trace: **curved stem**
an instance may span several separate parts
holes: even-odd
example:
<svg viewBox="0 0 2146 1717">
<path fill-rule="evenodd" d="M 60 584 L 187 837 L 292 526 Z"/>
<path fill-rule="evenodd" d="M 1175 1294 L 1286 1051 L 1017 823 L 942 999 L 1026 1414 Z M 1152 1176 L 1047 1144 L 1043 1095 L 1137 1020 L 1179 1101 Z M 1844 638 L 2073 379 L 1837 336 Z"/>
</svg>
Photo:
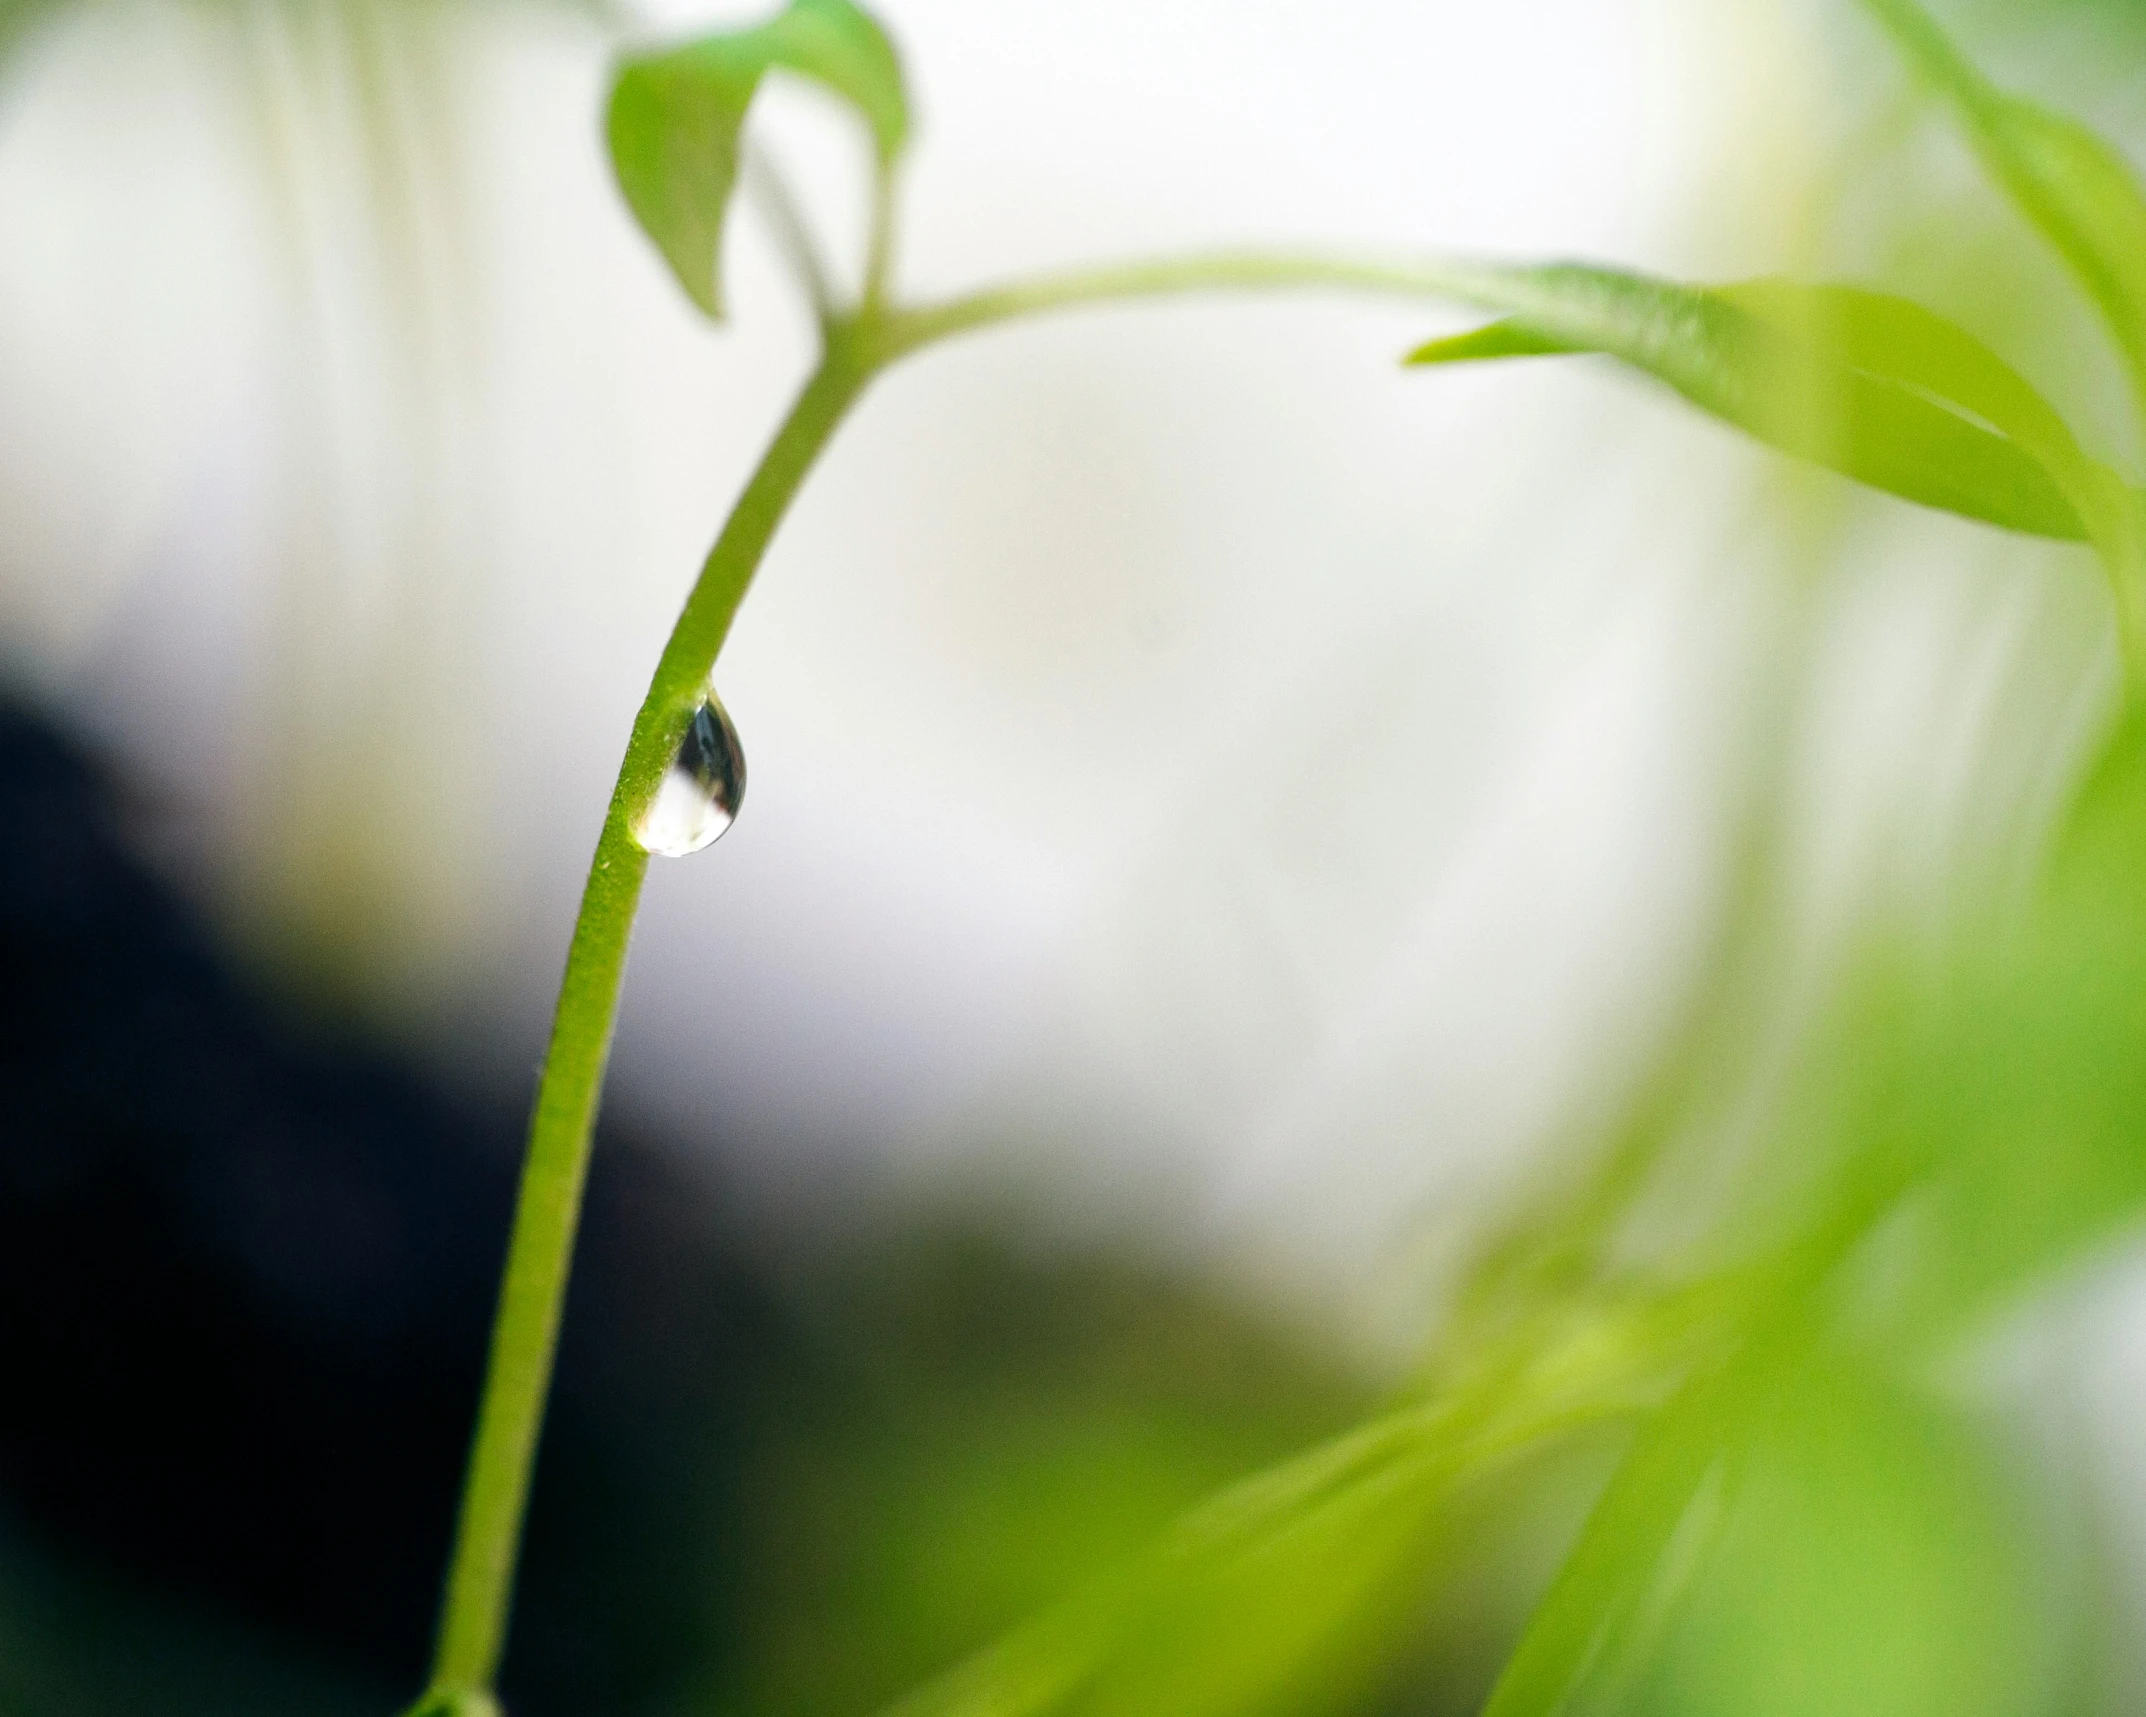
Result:
<svg viewBox="0 0 2146 1717">
<path fill-rule="evenodd" d="M 690 594 L 639 712 L 592 863 L 572 941 L 535 1107 L 443 1606 L 431 1686 L 422 1710 L 484 1711 L 504 1645 L 513 1574 L 551 1373 L 604 1069 L 612 1037 L 631 930 L 649 857 L 630 832 L 656 790 L 703 694 L 716 655 L 787 505 L 871 374 L 846 343 L 837 339 L 802 392 L 727 520 Z"/>
<path fill-rule="evenodd" d="M 1386 259 L 1310 253 L 1215 252 L 1046 275 L 914 308 L 888 319 L 884 336 L 888 361 L 947 338 L 1039 314 L 1209 292 L 1325 290 L 1410 298 L 1431 297 L 1509 312 L 1537 271 L 1458 259 Z"/>
<path fill-rule="evenodd" d="M 553 1359 L 596 1113 L 630 935 L 649 856 L 632 841 L 615 799 L 598 843 L 575 928 L 531 1127 L 443 1609 L 432 1680 L 432 1699 L 452 1707 L 490 1688 L 503 1644 L 514 1565 Z"/>
<path fill-rule="evenodd" d="M 938 340 L 1027 316 L 1089 304 L 1198 291 L 1322 287 L 1509 305 L 1518 276 L 1493 266 L 1227 254 L 1048 277 L 909 311 L 883 311 L 871 300 L 855 319 L 828 324 L 826 350 L 733 509 L 695 582 L 636 718 L 585 888 L 536 1102 L 443 1606 L 431 1686 L 418 1710 L 475 1714 L 496 1709 L 490 1695 L 505 1641 L 512 1581 L 553 1362 L 598 1104 L 647 857 L 630 832 L 654 795 L 703 697 L 715 659 L 773 534 L 811 467 L 864 387 L 884 367 Z M 870 278 L 883 282 L 892 243 L 890 207 L 876 222 Z"/>
</svg>

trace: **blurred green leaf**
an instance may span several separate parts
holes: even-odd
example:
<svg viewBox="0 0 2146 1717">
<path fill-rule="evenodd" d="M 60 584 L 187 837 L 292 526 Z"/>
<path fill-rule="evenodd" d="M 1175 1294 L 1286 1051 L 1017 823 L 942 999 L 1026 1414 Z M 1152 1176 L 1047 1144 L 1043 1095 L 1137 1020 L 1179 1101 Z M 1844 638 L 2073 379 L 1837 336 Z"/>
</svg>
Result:
<svg viewBox="0 0 2146 1717">
<path fill-rule="evenodd" d="M 1626 1708 L 1677 1717 L 1734 1712 L 1741 1717 L 1832 1717 L 1851 1712 L 1901 1717 L 1984 1717 L 2046 1709 L 2053 1663 L 2039 1653 L 2034 1558 L 2015 1520 L 2004 1475 L 1957 1423 L 1878 1373 L 1832 1354 L 1784 1373 L 1744 1442 L 1718 1530 L 1696 1559 L 1659 1640 L 1627 1689 Z"/>
<path fill-rule="evenodd" d="M 1037 1717 L 1063 1711 L 1105 1717 L 1166 1710 L 1184 1717 L 1316 1711 L 1345 1707 L 1389 1668 L 1415 1624 L 1455 1491 L 1557 1436 L 1654 1408 L 1697 1351 L 1711 1351 L 1728 1295 L 1672 1293 L 1632 1301 L 1575 1305 L 1523 1329 L 1431 1403 L 1405 1408 L 1243 1482 L 1183 1517 L 1148 1554 L 1070 1598 L 898 1705 L 894 1717 Z"/>
<path fill-rule="evenodd" d="M 2063 831 L 2044 887 L 2025 925 L 1980 938 L 1946 986 L 1945 1002 L 1913 1063 L 1894 1125 L 1937 1169 L 1928 1208 L 1938 1248 L 1935 1313 L 1944 1317 L 1974 1312 L 2146 1218 L 2146 933 L 2146 717 L 2133 715 L 2110 742 Z"/>
<path fill-rule="evenodd" d="M 2019 375 L 1958 326 L 1904 300 L 1844 287 L 1766 280 L 1718 289 L 1695 288 L 1605 269 L 1559 264 L 1518 275 L 1517 313 L 1488 328 L 1422 345 L 1407 361 L 1423 365 L 1562 353 L 1607 354 L 1665 383 L 1688 400 L 1766 443 L 1911 501 L 2031 534 L 2076 541 L 2091 535 L 2079 501 L 2108 492 L 2058 416 Z"/>
<path fill-rule="evenodd" d="M 1793 1259 L 1787 1275 L 1769 1271 L 1754 1279 L 1758 1291 L 1731 1327 L 1750 1326 L 1739 1346 L 1720 1360 L 1697 1370 L 1670 1401 L 1651 1414 L 1590 1515 L 1575 1545 L 1528 1623 L 1486 1705 L 1484 1717 L 1544 1717 L 1563 1708 L 1584 1682 L 1620 1651 L 1707 1479 L 1744 1433 L 1756 1405 L 1766 1399 L 1783 1368 L 1797 1362 L 1813 1330 L 1810 1309 L 1802 1289 L 1812 1262 Z"/>
<path fill-rule="evenodd" d="M 1905 299 L 1850 287 L 1764 279 L 1719 289 L 1733 304 L 1767 321 L 1802 329 L 1824 354 L 1853 373 L 1914 390 L 1991 428 L 2037 461 L 2070 505 L 2103 562 L 2127 618 L 2133 614 L 2146 578 L 2146 543 L 2139 498 L 2115 471 L 2087 456 L 2060 415 L 2024 378 L 1960 326 Z M 1886 450 L 1888 424 L 1869 425 L 1871 446 L 1860 454 L 1880 476 L 1863 478 L 1881 488 L 1894 488 L 1881 477 L 1887 457 L 1911 457 L 1908 449 Z M 1852 420 L 1842 430 L 1852 447 L 1860 434 Z"/>
<path fill-rule="evenodd" d="M 6 58 L 43 15 L 57 9 L 58 0 L 0 0 L 0 71 L 4 71 Z"/>
<path fill-rule="evenodd" d="M 1243 1702 L 1300 1682 L 1346 1641 L 1368 1650 L 1350 1625 L 1411 1559 L 1446 1485 L 1469 1464 L 1463 1451 L 1474 1425 L 1418 1410 L 1379 1421 L 1245 1482 L 1184 1517 L 1147 1556 L 1087 1588 L 900 1703 L 893 1717 L 1035 1717 L 1058 1710 L 1175 1710 L 1181 1696 L 1206 1708 L 1218 1689 Z"/>
<path fill-rule="evenodd" d="M 2130 163 L 2107 141 L 2070 117 L 2001 92 L 1958 50 L 1914 0 L 1864 0 L 1891 33 L 1919 74 L 1953 106 L 1973 147 L 1991 174 L 2066 260 L 2100 310 L 2124 355 L 2141 408 L 2146 410 L 2146 192 Z"/>
<path fill-rule="evenodd" d="M 726 210 L 738 175 L 742 124 L 764 74 L 778 67 L 811 78 L 850 103 L 867 124 L 882 166 L 897 158 L 907 139 L 908 116 L 900 65 L 890 40 L 871 16 L 846 0 L 793 0 L 786 10 L 759 26 L 704 37 L 670 50 L 626 59 L 616 75 L 609 104 L 607 134 L 614 170 L 629 205 L 692 300 L 713 318 L 723 315 L 719 254 Z"/>
</svg>

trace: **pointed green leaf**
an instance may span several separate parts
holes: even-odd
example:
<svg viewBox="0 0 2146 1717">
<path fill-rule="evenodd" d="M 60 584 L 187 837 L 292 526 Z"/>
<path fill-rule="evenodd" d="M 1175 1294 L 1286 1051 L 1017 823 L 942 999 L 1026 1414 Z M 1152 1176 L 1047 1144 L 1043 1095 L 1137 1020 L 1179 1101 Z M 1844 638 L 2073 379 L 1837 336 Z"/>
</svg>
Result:
<svg viewBox="0 0 2146 1717">
<path fill-rule="evenodd" d="M 1914 0 L 1865 0 L 1923 78 L 1951 104 L 1985 167 L 2066 260 L 2104 316 L 2131 370 L 2134 390 L 2146 409 L 2146 192 L 2130 163 L 2109 142 L 2067 116 L 2000 92 L 1958 51 Z"/>
<path fill-rule="evenodd" d="M 724 217 L 738 169 L 738 131 L 757 80 L 734 76 L 679 55 L 625 65 L 614 84 L 606 128 L 615 174 L 637 221 L 656 244 L 689 297 L 709 316 L 719 318 L 723 312 L 717 268 Z"/>
<path fill-rule="evenodd" d="M 707 36 L 673 49 L 626 59 L 615 77 L 607 118 L 607 135 L 615 174 L 634 214 L 696 304 L 713 318 L 722 315 L 719 255 L 725 215 L 738 173 L 741 126 L 763 75 L 777 67 L 806 76 L 848 101 L 866 123 L 882 166 L 895 160 L 907 140 L 908 117 L 899 62 L 887 35 L 871 17 L 848 0 L 794 0 L 784 12 L 756 27 Z"/>
<path fill-rule="evenodd" d="M 1410 352 L 1407 362 L 1416 366 L 1485 361 L 1516 357 L 1569 355 L 1582 349 L 1555 339 L 1516 320 L 1508 320 L 1430 342 Z"/>
<path fill-rule="evenodd" d="M 1717 290 L 1689 287 L 1610 270 L 1559 265 L 1513 272 L 1497 306 L 1516 312 L 1492 328 L 1423 346 L 1408 361 L 1429 364 L 1543 353 L 1588 352 L 1609 355 L 1662 381 L 1700 407 L 1774 446 L 1911 501 L 2031 534 L 2074 541 L 2088 537 L 2078 498 L 2101 490 L 2061 419 L 2024 380 L 1961 328 L 1904 300 L 1847 288 L 1765 280 Z"/>
</svg>

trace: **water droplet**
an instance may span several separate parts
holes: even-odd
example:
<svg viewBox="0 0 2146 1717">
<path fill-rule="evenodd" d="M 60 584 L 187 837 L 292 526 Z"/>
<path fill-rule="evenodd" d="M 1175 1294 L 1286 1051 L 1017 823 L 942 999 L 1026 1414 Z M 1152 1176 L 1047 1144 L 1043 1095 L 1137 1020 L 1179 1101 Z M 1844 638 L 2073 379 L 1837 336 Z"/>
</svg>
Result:
<svg viewBox="0 0 2146 1717">
<path fill-rule="evenodd" d="M 676 857 L 698 851 L 722 835 L 735 820 L 747 781 L 742 743 L 727 713 L 712 691 L 694 714 L 675 757 L 650 804 L 632 832 L 639 845 L 654 855 Z"/>
</svg>

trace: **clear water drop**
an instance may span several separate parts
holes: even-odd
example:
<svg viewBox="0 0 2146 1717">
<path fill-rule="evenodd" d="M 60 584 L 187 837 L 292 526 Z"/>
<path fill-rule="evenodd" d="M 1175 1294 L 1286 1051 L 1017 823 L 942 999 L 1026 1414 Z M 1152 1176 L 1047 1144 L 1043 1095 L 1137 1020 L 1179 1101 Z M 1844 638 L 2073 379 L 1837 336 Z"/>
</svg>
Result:
<svg viewBox="0 0 2146 1717">
<path fill-rule="evenodd" d="M 675 756 L 647 810 L 634 827 L 634 838 L 646 851 L 659 856 L 679 857 L 702 849 L 727 831 L 736 817 L 746 785 L 745 759 L 737 730 L 712 690 L 696 711 Z"/>
</svg>

